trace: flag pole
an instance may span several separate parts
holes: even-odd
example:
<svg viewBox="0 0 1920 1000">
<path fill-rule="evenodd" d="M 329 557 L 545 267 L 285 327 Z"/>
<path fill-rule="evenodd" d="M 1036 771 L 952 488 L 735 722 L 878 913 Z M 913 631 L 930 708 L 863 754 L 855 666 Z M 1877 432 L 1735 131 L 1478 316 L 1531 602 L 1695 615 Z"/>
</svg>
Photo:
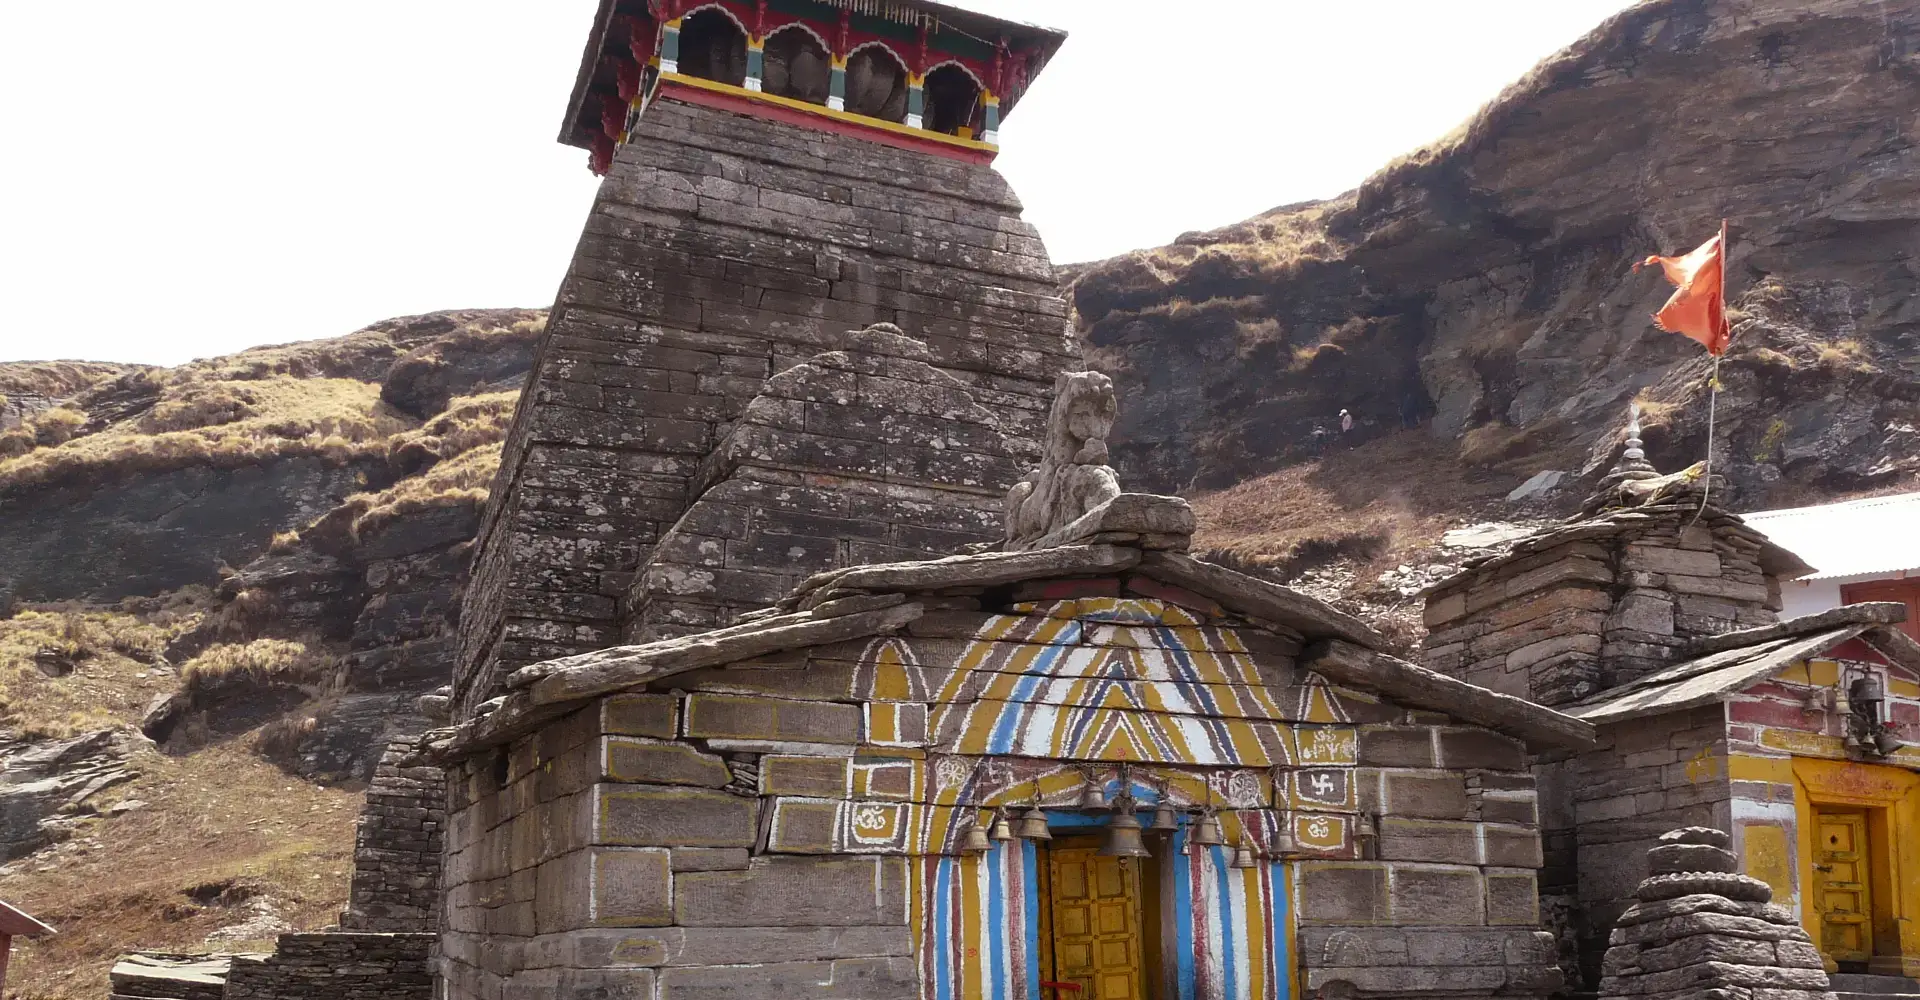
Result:
<svg viewBox="0 0 1920 1000">
<path fill-rule="evenodd" d="M 1714 353 L 1709 383 L 1710 394 L 1708 435 L 1701 505 L 1688 526 L 1698 522 L 1704 511 L 1710 497 L 1718 390 L 1720 386 L 1720 368 L 1724 347 L 1722 351 Z M 1727 238 L 1727 221 L 1723 218 L 1720 234 L 1720 250 L 1721 280 L 1719 284 L 1721 322 L 1725 323 L 1725 292 L 1727 265 L 1730 255 Z"/>
</svg>

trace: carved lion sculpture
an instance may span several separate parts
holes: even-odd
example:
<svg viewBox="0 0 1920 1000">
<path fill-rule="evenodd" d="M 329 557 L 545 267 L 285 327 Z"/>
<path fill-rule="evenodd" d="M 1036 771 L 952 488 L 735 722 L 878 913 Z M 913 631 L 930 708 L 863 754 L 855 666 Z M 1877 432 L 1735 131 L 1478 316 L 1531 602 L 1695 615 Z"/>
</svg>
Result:
<svg viewBox="0 0 1920 1000">
<path fill-rule="evenodd" d="M 1117 400 L 1111 379 L 1097 371 L 1065 372 L 1057 377 L 1041 464 L 1010 490 L 1006 504 L 1006 539 L 1009 550 L 1023 548 L 1120 495 L 1121 491 L 1115 471 L 1109 467 L 1106 439 L 1117 416 Z"/>
</svg>

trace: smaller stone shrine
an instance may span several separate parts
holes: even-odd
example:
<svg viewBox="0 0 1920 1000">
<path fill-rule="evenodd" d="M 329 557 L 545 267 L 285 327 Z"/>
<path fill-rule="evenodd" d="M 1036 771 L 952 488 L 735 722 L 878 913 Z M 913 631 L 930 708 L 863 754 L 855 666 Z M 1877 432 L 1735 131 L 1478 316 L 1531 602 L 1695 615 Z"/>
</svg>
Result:
<svg viewBox="0 0 1920 1000">
<path fill-rule="evenodd" d="M 1618 918 L 1605 955 L 1599 997 L 1608 1000 L 1834 1000 L 1819 951 L 1791 912 L 1770 902 L 1772 889 L 1763 881 L 1737 873 L 1738 863 L 1726 831 L 1690 826 L 1665 833 L 1648 853 L 1649 876 L 1637 889 L 1639 901 Z"/>
</svg>

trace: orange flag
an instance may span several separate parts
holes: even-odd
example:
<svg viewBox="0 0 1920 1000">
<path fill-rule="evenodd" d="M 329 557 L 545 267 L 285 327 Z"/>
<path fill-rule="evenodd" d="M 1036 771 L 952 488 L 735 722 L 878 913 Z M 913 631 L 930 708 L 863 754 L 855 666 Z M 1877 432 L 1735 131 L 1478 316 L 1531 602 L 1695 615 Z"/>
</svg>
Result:
<svg viewBox="0 0 1920 1000">
<path fill-rule="evenodd" d="M 1702 344 L 1715 357 L 1723 355 L 1730 344 L 1731 332 L 1724 305 L 1724 271 L 1726 224 L 1723 220 L 1720 233 L 1690 253 L 1679 257 L 1651 256 L 1633 267 L 1636 272 L 1642 266 L 1658 264 L 1677 290 L 1653 318 L 1660 329 L 1681 334 Z"/>
</svg>

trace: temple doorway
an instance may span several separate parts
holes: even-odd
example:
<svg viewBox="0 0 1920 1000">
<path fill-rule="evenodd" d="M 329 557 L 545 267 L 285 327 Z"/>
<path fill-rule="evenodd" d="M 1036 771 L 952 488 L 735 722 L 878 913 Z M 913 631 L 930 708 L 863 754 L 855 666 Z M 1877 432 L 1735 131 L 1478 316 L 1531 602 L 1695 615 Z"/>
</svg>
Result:
<svg viewBox="0 0 1920 1000">
<path fill-rule="evenodd" d="M 1051 1000 L 1141 1000 L 1158 994 L 1157 902 L 1158 866 L 1152 857 L 1110 857 L 1100 855 L 1098 837 L 1063 838 L 1043 847 L 1038 858 L 1044 892 L 1041 959 L 1042 997 Z"/>
</svg>

